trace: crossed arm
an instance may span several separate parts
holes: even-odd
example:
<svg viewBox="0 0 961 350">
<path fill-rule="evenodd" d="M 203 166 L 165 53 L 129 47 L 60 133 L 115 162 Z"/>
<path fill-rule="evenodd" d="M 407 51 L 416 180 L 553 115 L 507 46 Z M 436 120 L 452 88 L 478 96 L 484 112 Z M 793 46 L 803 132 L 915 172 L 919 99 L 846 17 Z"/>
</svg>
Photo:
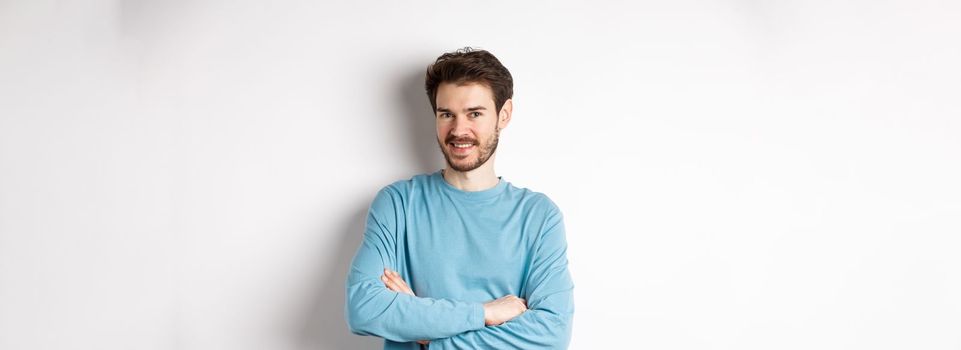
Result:
<svg viewBox="0 0 961 350">
<path fill-rule="evenodd" d="M 566 240 L 560 211 L 552 212 L 535 244 L 527 281 L 528 291 L 524 296 L 527 310 L 503 319 L 509 321 L 498 324 L 491 316 L 490 308 L 481 303 L 415 296 L 400 276 L 386 274 L 385 266 L 395 266 L 397 260 L 395 234 L 399 228 L 393 208 L 395 198 L 388 192 L 381 191 L 370 208 L 364 239 L 351 264 L 346 287 L 347 300 L 345 312 L 350 330 L 353 334 L 378 336 L 396 342 L 429 342 L 432 349 L 493 348 L 557 349 L 566 348 L 570 338 L 574 308 L 573 299 L 573 283 L 567 268 Z"/>
<path fill-rule="evenodd" d="M 516 317 L 527 310 L 526 301 L 513 295 L 506 295 L 483 305 L 484 313 L 485 325 L 499 325 Z M 394 292 L 403 293 L 413 296 L 416 296 L 404 279 L 395 271 L 385 268 L 385 271 L 381 278 L 387 288 Z M 418 340 L 417 343 L 424 344 L 428 344 L 430 340 Z"/>
<path fill-rule="evenodd" d="M 397 272 L 385 268 L 384 274 L 381 276 L 381 280 L 384 282 L 386 287 L 392 291 L 400 293 L 404 293 L 412 296 L 416 296 L 412 290 L 401 277 Z M 429 340 L 418 340 L 417 343 L 422 344 L 429 344 Z M 486 318 L 486 309 L 485 311 L 485 320 Z"/>
</svg>

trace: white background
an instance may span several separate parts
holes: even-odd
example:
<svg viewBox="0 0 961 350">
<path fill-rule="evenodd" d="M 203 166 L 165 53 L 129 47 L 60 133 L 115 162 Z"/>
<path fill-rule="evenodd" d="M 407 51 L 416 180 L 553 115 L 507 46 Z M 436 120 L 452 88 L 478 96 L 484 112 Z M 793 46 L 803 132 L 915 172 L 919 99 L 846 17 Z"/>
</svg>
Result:
<svg viewBox="0 0 961 350">
<path fill-rule="evenodd" d="M 380 339 L 349 334 L 343 315 L 345 270 L 360 240 L 366 209 L 380 186 L 443 167 L 423 86 L 424 67 L 442 53 L 467 45 L 489 49 L 512 71 L 516 86 L 514 120 L 503 133 L 495 170 L 509 182 L 548 194 L 564 211 L 576 302 L 572 349 L 961 349 L 961 52 L 961 4 L 951 1 L 746 1 L 500 2 L 149 0 L 82 1 L 0 0 L 0 349 L 378 349 Z"/>
</svg>

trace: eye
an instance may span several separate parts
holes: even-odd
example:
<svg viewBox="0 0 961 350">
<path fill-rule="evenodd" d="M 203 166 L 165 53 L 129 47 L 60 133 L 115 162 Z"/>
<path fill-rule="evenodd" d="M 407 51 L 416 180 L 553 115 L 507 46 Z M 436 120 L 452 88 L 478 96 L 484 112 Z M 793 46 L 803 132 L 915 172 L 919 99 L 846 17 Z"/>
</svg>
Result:
<svg viewBox="0 0 961 350">
<path fill-rule="evenodd" d="M 481 116 L 481 113 L 476 111 L 471 113 L 471 116 L 476 118 L 477 117 Z"/>
<path fill-rule="evenodd" d="M 446 113 L 441 113 L 440 116 L 442 118 L 447 118 L 451 117 L 451 113 L 450 113 L 444 112 Z"/>
</svg>

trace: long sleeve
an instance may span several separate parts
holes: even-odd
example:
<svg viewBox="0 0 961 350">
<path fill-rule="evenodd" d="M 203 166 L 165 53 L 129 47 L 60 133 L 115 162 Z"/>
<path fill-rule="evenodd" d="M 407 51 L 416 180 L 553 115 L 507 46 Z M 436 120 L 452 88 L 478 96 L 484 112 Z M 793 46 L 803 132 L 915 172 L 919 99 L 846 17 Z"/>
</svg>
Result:
<svg viewBox="0 0 961 350">
<path fill-rule="evenodd" d="M 377 195 L 369 208 L 363 240 L 352 261 L 347 278 L 345 314 L 350 331 L 355 334 L 376 336 L 398 342 L 409 342 L 424 339 L 443 338 L 484 327 L 484 313 L 482 304 L 452 300 L 417 297 L 388 290 L 380 279 L 385 267 L 396 269 L 398 258 L 397 239 L 404 220 L 402 199 L 399 193 L 389 187 L 385 187 Z"/>
<path fill-rule="evenodd" d="M 567 246 L 562 216 L 559 210 L 553 210 L 544 224 L 546 228 L 536 244 L 530 271 L 527 282 L 527 291 L 524 296 L 528 305 L 528 310 L 503 324 L 463 333 L 448 338 L 431 340 L 430 349 L 566 349 L 569 344 L 571 335 L 574 309 L 573 292 L 574 285 L 568 269 L 568 261 L 566 255 Z"/>
</svg>

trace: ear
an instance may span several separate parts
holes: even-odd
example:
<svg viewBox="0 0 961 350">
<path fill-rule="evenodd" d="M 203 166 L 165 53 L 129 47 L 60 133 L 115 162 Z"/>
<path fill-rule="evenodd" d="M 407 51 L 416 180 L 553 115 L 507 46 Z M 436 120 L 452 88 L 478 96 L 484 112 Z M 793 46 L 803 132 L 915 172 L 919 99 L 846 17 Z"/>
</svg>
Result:
<svg viewBox="0 0 961 350">
<path fill-rule="evenodd" d="M 508 99 L 502 106 L 498 116 L 498 128 L 503 130 L 507 126 L 511 119 L 513 105 L 512 104 L 512 99 Z"/>
</svg>

